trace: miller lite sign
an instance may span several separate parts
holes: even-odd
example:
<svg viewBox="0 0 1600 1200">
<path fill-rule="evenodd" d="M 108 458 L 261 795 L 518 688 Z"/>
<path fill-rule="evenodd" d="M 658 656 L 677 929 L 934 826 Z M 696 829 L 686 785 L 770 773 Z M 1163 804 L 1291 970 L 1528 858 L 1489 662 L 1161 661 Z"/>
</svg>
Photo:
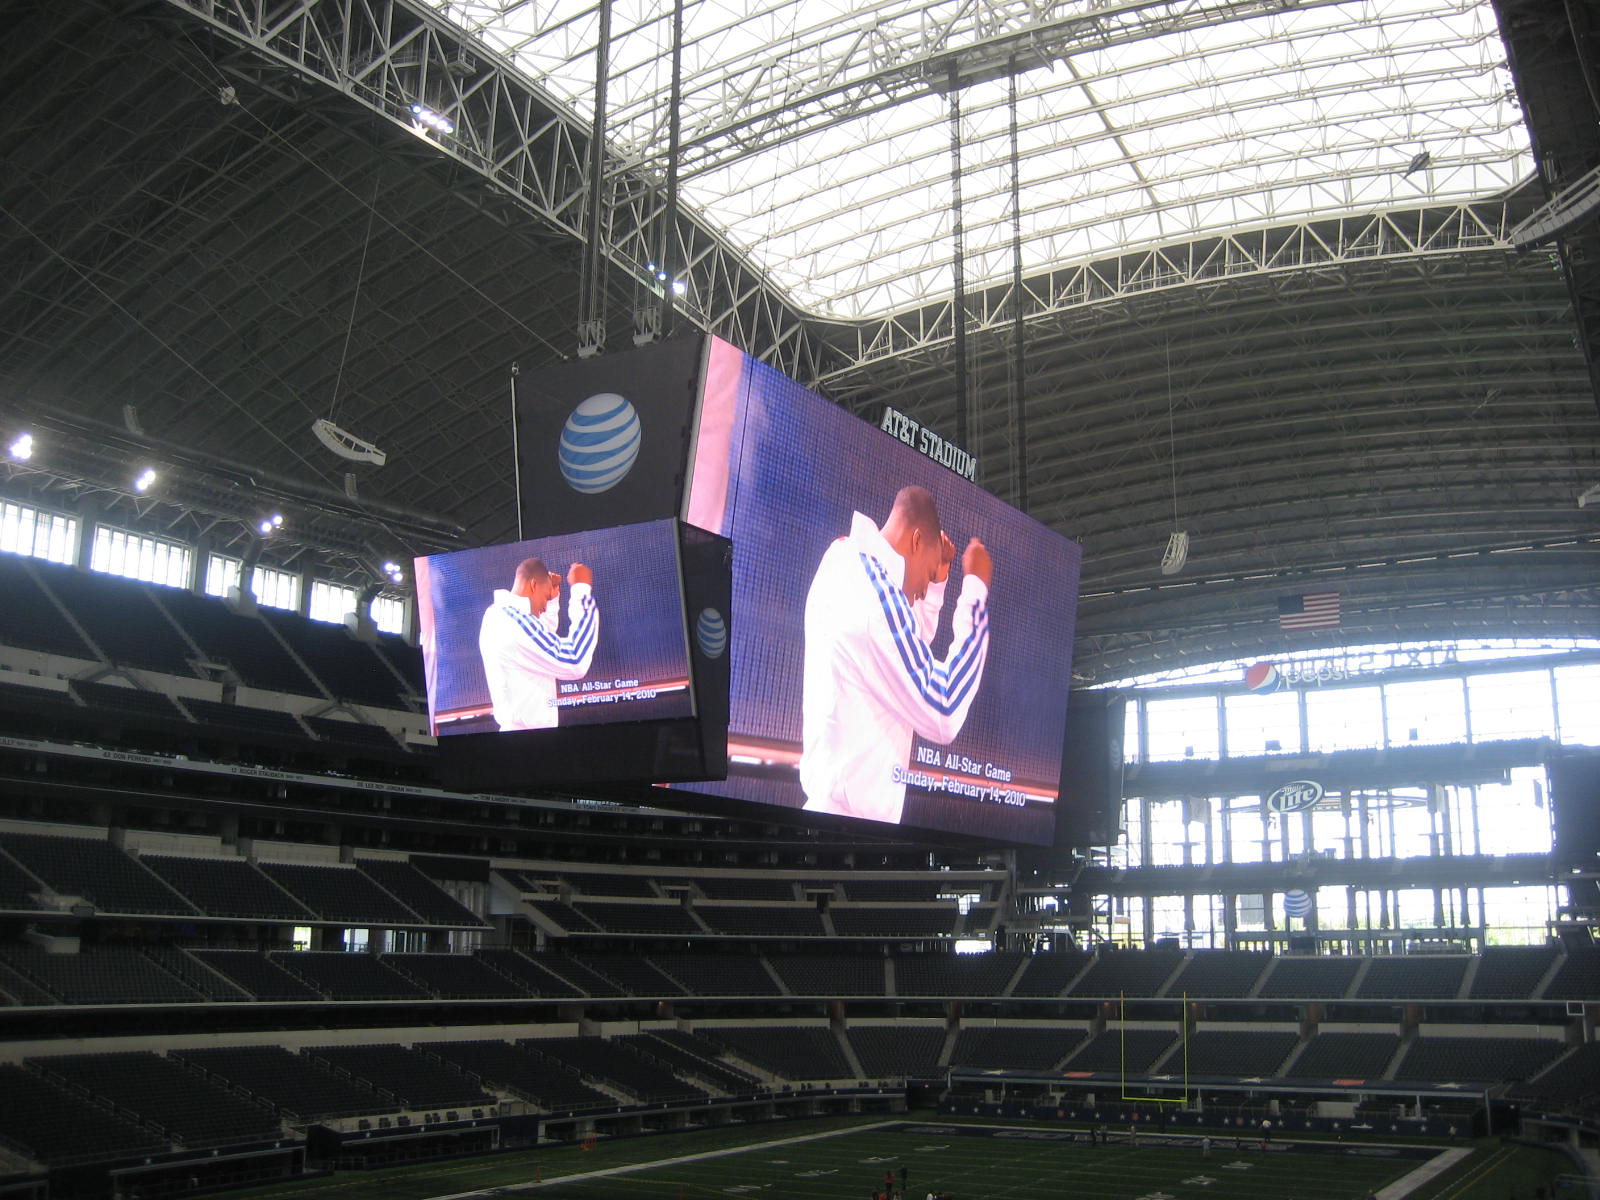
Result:
<svg viewBox="0 0 1600 1200">
<path fill-rule="evenodd" d="M 1322 800 L 1324 793 L 1322 785 L 1315 781 L 1299 780 L 1288 782 L 1275 790 L 1266 798 L 1266 806 L 1269 812 L 1278 813 L 1288 813 L 1305 811 L 1314 807 Z"/>
</svg>

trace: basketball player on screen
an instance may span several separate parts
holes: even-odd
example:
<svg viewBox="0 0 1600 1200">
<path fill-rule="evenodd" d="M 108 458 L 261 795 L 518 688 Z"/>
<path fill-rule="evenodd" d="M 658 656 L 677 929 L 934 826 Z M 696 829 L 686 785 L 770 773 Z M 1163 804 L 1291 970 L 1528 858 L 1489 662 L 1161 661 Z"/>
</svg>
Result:
<svg viewBox="0 0 1600 1200">
<path fill-rule="evenodd" d="M 980 683 L 988 649 L 988 594 L 993 572 L 991 556 L 982 542 L 973 537 L 962 554 L 963 577 L 953 619 L 954 637 L 943 659 L 936 658 L 929 647 L 938 623 L 956 547 L 942 529 L 934 497 L 925 487 L 902 487 L 882 528 L 861 513 L 854 513 L 850 533 L 836 540 L 825 552 L 807 596 L 804 621 L 803 741 L 799 772 L 808 810 L 899 823 L 906 789 L 898 774 L 907 769 L 913 732 L 938 745 L 949 743 L 960 732 Z"/>
<path fill-rule="evenodd" d="M 510 590 L 497 588 L 480 624 L 479 644 L 496 722 L 500 731 L 551 728 L 558 724 L 557 681 L 579 680 L 588 673 L 597 642 L 599 615 L 592 592 L 593 573 L 585 564 L 573 563 L 567 573 L 569 631 L 565 637 L 557 636 L 562 575 L 549 571 L 541 559 L 531 557 L 519 564 Z"/>
</svg>

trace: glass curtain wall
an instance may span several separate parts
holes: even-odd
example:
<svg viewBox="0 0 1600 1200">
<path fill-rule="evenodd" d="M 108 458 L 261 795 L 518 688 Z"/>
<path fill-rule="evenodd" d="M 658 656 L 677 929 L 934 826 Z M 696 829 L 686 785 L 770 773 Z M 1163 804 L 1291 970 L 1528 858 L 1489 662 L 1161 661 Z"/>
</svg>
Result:
<svg viewBox="0 0 1600 1200">
<path fill-rule="evenodd" d="M 1216 787 L 1230 761 L 1544 739 L 1575 747 L 1600 744 L 1600 662 L 1496 670 L 1488 663 L 1460 661 L 1443 673 L 1386 680 L 1380 674 L 1329 682 L 1304 672 L 1301 686 L 1256 695 L 1233 686 L 1130 691 L 1125 740 L 1130 763 L 1165 769 L 1163 794 L 1137 795 L 1139 775 L 1132 777 L 1111 864 L 1125 869 L 1123 894 L 1094 896 L 1094 938 L 1139 946 L 1169 938 L 1186 947 L 1287 946 L 1291 935 L 1314 930 L 1325 943 L 1348 931 L 1350 950 L 1416 949 L 1416 942 L 1484 944 L 1542 943 L 1562 898 L 1560 888 L 1536 877 L 1522 879 L 1518 856 L 1530 867 L 1553 848 L 1545 768 L 1513 765 L 1496 778 L 1470 784 L 1438 783 L 1398 775 L 1390 787 L 1329 787 L 1301 811 L 1283 811 L 1268 795 Z M 1449 874 L 1447 860 L 1484 855 L 1482 870 L 1455 871 L 1449 884 L 1414 886 L 1417 875 Z M 1170 763 L 1194 765 L 1190 794 L 1172 796 Z"/>
</svg>

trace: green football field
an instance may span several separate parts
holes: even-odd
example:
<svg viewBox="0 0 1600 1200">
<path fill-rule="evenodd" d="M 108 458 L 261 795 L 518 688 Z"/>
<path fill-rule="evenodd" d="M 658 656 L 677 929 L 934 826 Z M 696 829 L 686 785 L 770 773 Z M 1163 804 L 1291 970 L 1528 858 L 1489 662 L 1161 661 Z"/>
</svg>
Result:
<svg viewBox="0 0 1600 1200">
<path fill-rule="evenodd" d="M 1169 1145 L 1145 1135 L 1137 1147 L 1121 1140 L 1095 1147 L 1055 1126 L 996 1124 L 973 1119 L 911 1121 L 844 1116 L 728 1127 L 602 1142 L 589 1151 L 569 1144 L 537 1150 L 337 1174 L 232 1193 L 242 1200 L 435 1200 L 495 1197 L 560 1200 L 866 1200 L 890 1172 L 906 1166 L 911 1200 L 939 1191 L 959 1200 L 1359 1200 L 1374 1192 L 1383 1200 L 1527 1200 L 1571 1165 L 1551 1151 L 1485 1141 L 1477 1144 L 1427 1147 L 1276 1142 L 1265 1152 L 1251 1139 L 1236 1148 L 1231 1139 L 1217 1139 L 1208 1158 L 1196 1140 L 1176 1139 Z"/>
<path fill-rule="evenodd" d="M 1298 1150 L 1280 1144 L 1262 1152 L 1252 1140 L 1236 1151 L 1231 1140 L 1215 1142 L 1208 1158 L 1199 1144 L 1157 1145 L 1147 1135 L 1137 1147 L 1124 1142 L 1095 1146 L 1057 1131 L 932 1122 L 897 1122 L 885 1126 L 795 1140 L 782 1139 L 738 1152 L 669 1159 L 641 1169 L 608 1170 L 545 1184 L 521 1193 L 537 1200 L 702 1200 L 712 1197 L 758 1200 L 865 1200 L 903 1165 L 907 1171 L 906 1196 L 921 1200 L 931 1191 L 962 1200 L 1220 1200 L 1357 1200 L 1383 1188 L 1435 1157 L 1435 1152 L 1386 1148 L 1379 1154 L 1333 1154 L 1327 1145 Z"/>
</svg>

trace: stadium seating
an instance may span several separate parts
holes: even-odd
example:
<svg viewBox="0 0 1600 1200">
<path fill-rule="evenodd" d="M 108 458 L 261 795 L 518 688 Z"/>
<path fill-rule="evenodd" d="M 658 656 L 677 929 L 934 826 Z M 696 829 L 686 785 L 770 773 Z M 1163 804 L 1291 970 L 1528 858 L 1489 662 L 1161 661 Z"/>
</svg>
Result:
<svg viewBox="0 0 1600 1200">
<path fill-rule="evenodd" d="M 871 956 L 826 955 L 795 953 L 776 956 L 769 960 L 791 995 L 830 998 L 854 996 L 884 996 L 886 991 L 884 959 Z"/>
<path fill-rule="evenodd" d="M 649 959 L 638 954 L 590 950 L 583 953 L 581 962 L 590 970 L 612 981 L 629 994 L 640 996 L 679 996 L 689 994 L 682 985 L 656 967 Z"/>
<path fill-rule="evenodd" d="M 1399 1034 L 1379 1032 L 1330 1031 L 1316 1033 L 1290 1067 L 1288 1074 L 1298 1078 L 1351 1078 L 1365 1080 L 1383 1079 L 1400 1045 Z"/>
<path fill-rule="evenodd" d="M 81 698 L 85 706 L 97 713 L 108 712 L 136 715 L 145 720 L 156 720 L 166 722 L 185 722 L 189 719 L 173 700 L 159 692 L 112 684 L 73 680 L 70 689 Z"/>
<path fill-rule="evenodd" d="M 181 702 L 194 718 L 210 732 L 248 735 L 251 739 L 262 738 L 270 740 L 295 742 L 306 740 L 306 730 L 295 716 L 288 712 L 202 699 L 186 698 Z"/>
<path fill-rule="evenodd" d="M 681 1079 L 633 1051 L 624 1043 L 593 1037 L 563 1037 L 543 1039 L 525 1039 L 518 1044 L 546 1061 L 565 1065 L 585 1077 L 603 1082 L 648 1103 L 665 1103 L 703 1099 L 707 1094 L 704 1089 Z"/>
<path fill-rule="evenodd" d="M 1108 1029 L 1090 1040 L 1067 1060 L 1066 1069 L 1076 1071 L 1146 1073 L 1176 1044 L 1177 1034 L 1159 1029 Z"/>
<path fill-rule="evenodd" d="M 182 857 L 147 853 L 138 860 L 202 912 L 210 916 L 248 920 L 274 920 L 307 921 L 313 914 L 244 859 Z"/>
<path fill-rule="evenodd" d="M 356 864 L 360 871 L 430 925 L 481 929 L 487 922 L 446 893 L 416 867 L 405 861 L 376 859 L 358 859 Z"/>
<path fill-rule="evenodd" d="M 585 900 L 572 906 L 600 929 L 612 933 L 688 936 L 700 935 L 705 931 L 679 903 L 666 901 L 633 903 Z"/>
<path fill-rule="evenodd" d="M 1031 956 L 1013 989 L 1013 995 L 1019 997 L 1052 997 L 1061 995 L 1072 981 L 1094 961 L 1089 955 L 1075 951 L 1065 951 L 1058 953 L 1038 954 Z"/>
<path fill-rule="evenodd" d="M 15 1064 L 0 1064 L 0 1139 L 25 1151 L 32 1158 L 49 1166 L 140 1158 L 167 1149 L 170 1140 L 112 1110 L 104 1101 L 69 1090 L 66 1086 Z"/>
<path fill-rule="evenodd" d="M 1072 986 L 1070 995 L 1108 997 L 1154 997 L 1183 959 L 1182 953 L 1177 951 L 1151 950 L 1137 953 L 1115 951 L 1099 955 L 1092 966 Z"/>
<path fill-rule="evenodd" d="M 420 1043 L 415 1047 L 417 1051 L 437 1058 L 487 1085 L 510 1092 L 554 1113 L 617 1107 L 617 1098 L 585 1084 L 578 1072 L 533 1054 L 523 1047 L 502 1041 L 480 1040 Z"/>
<path fill-rule="evenodd" d="M 277 884 L 323 920 L 356 926 L 413 926 L 427 922 L 403 906 L 359 870 L 353 867 L 289 863 L 262 863 L 260 869 Z"/>
<path fill-rule="evenodd" d="M 1489 946 L 1483 950 L 1468 993 L 1472 999 L 1506 1000 L 1532 999 L 1536 989 L 1557 959 L 1557 948 L 1553 945 L 1539 946 Z"/>
<path fill-rule="evenodd" d="M 848 1034 L 850 1043 L 865 1076 L 869 1078 L 897 1078 L 928 1079 L 942 1076 L 944 1072 L 940 1059 L 946 1039 L 946 1030 L 941 1027 L 896 1027 L 873 1025 L 849 1028 Z"/>
<path fill-rule="evenodd" d="M 790 1025 L 721 1027 L 704 1035 L 721 1044 L 740 1059 L 782 1079 L 794 1081 L 848 1079 L 853 1073 L 832 1030 L 826 1027 Z"/>
<path fill-rule="evenodd" d="M 1600 1114 L 1600 1042 L 1588 1042 L 1573 1048 L 1543 1071 L 1529 1080 L 1517 1084 L 1511 1090 L 1511 1094 L 1535 1106 L 1569 1111 Z"/>
<path fill-rule="evenodd" d="M 968 955 L 941 954 L 899 955 L 892 960 L 895 994 L 902 996 L 1001 996 L 1024 960 L 1021 954 L 994 952 Z"/>
<path fill-rule="evenodd" d="M 1247 997 L 1273 959 L 1266 953 L 1229 951 L 1196 951 L 1167 990 L 1169 995 L 1196 998 L 1242 998 Z"/>
<path fill-rule="evenodd" d="M 32 571 L 49 569 L 12 554 L 0 554 L 0 593 L 6 597 L 5 643 L 10 646 L 73 658 L 92 661 L 98 658 L 66 616 L 66 612 L 40 584 Z M 49 571 L 52 578 L 58 577 L 55 571 Z"/>
<path fill-rule="evenodd" d="M 585 994 L 583 990 L 568 980 L 546 969 L 537 958 L 530 958 L 512 948 L 485 948 L 475 955 L 480 961 L 511 981 L 530 997 L 579 997 Z M 613 984 L 605 994 L 614 995 L 618 991 Z"/>
<path fill-rule="evenodd" d="M 0 833 L 0 850 L 59 895 L 83 897 L 103 912 L 141 915 L 160 914 L 193 916 L 197 912 L 184 899 L 122 852 L 103 839 L 34 834 Z"/>
<path fill-rule="evenodd" d="M 829 908 L 828 916 L 836 933 L 842 937 L 927 939 L 954 936 L 959 914 L 954 904 L 938 906 L 931 905 L 915 907 L 906 906 L 858 905 L 835 904 Z"/>
<path fill-rule="evenodd" d="M 794 883 L 790 880 L 708 876 L 695 880 L 702 895 L 709 899 L 755 901 L 782 901 L 791 902 L 797 899 Z"/>
<path fill-rule="evenodd" d="M 731 1067 L 717 1058 L 717 1048 L 709 1041 L 684 1031 L 669 1029 L 622 1036 L 616 1039 L 628 1045 L 644 1057 L 658 1060 L 676 1074 L 691 1081 L 700 1080 L 714 1090 L 726 1095 L 746 1094 L 760 1090 L 759 1080 L 754 1076 Z"/>
<path fill-rule="evenodd" d="M 1462 956 L 1435 957 L 1423 955 L 1375 958 L 1371 961 L 1367 973 L 1357 987 L 1357 997 L 1363 999 L 1406 1000 L 1455 998 L 1460 989 L 1469 960 Z"/>
<path fill-rule="evenodd" d="M 272 953 L 271 958 L 276 964 L 331 998 L 342 1001 L 414 1000 L 428 998 L 430 994 L 421 986 L 390 968 L 378 957 L 362 953 L 289 951 Z"/>
<path fill-rule="evenodd" d="M 825 932 L 820 914 L 809 905 L 759 903 L 737 904 L 700 903 L 695 905 L 695 912 L 708 928 L 717 933 L 750 938 L 776 938 L 821 937 Z"/>
<path fill-rule="evenodd" d="M 394 1103 L 354 1080 L 336 1075 L 313 1061 L 278 1046 L 241 1046 L 173 1051 L 170 1056 L 263 1103 L 297 1122 L 357 1116 L 393 1111 Z"/>
<path fill-rule="evenodd" d="M 411 690 L 392 670 L 387 660 L 366 644 L 351 638 L 343 626 L 308 620 L 274 610 L 263 609 L 262 614 L 269 625 L 302 662 L 309 664 L 325 690 L 334 699 L 385 708 L 403 710 L 408 707 L 404 695 Z"/>
<path fill-rule="evenodd" d="M 259 617 L 237 615 L 220 600 L 197 596 L 174 589 L 159 599 L 198 647 L 205 661 L 230 668 L 242 683 L 259 689 L 302 696 L 324 695 L 303 665 L 299 663 L 269 625 Z"/>
<path fill-rule="evenodd" d="M 30 1058 L 26 1064 L 60 1083 L 86 1091 L 164 1131 L 171 1140 L 189 1147 L 232 1145 L 276 1139 L 284 1132 L 277 1117 L 263 1106 L 256 1105 L 186 1069 L 177 1062 L 154 1053 L 138 1052 L 82 1054 Z"/>
<path fill-rule="evenodd" d="M 154 588 L 115 576 L 39 564 L 35 568 L 55 597 L 99 650 L 105 662 L 180 676 L 194 676 L 195 648 L 157 603 Z"/>
<path fill-rule="evenodd" d="M 1417 1037 L 1406 1050 L 1394 1073 L 1395 1080 L 1419 1080 L 1440 1083 L 1496 1083 L 1529 1078 L 1549 1064 L 1565 1050 L 1564 1044 L 1549 1039 L 1436 1036 Z"/>
<path fill-rule="evenodd" d="M 257 1000 L 267 1002 L 290 1002 L 315 1001 L 325 998 L 321 991 L 280 967 L 264 954 L 249 951 L 194 949 L 189 953 L 205 967 L 224 976 L 235 985 Z"/>
<path fill-rule="evenodd" d="M 1087 1039 L 1086 1030 L 1071 1028 L 1011 1027 L 997 1026 L 962 1029 L 951 1056 L 951 1065 L 979 1069 L 1053 1070 Z"/>
<path fill-rule="evenodd" d="M 1600 995 L 1600 946 L 1583 946 L 1569 949 L 1564 960 L 1545 989 L 1544 998 L 1551 1000 L 1591 1000 Z"/>
<path fill-rule="evenodd" d="M 1271 1077 L 1276 1075 L 1300 1038 L 1294 1032 L 1208 1029 L 1192 1031 L 1176 1059 L 1176 1064 L 1193 1076 Z"/>
<path fill-rule="evenodd" d="M 1339 999 L 1346 994 L 1365 960 L 1356 958 L 1305 958 L 1281 957 L 1274 962 L 1266 978 L 1259 987 L 1258 996 L 1262 999 Z"/>
<path fill-rule="evenodd" d="M 203 997 L 136 949 L 127 947 L 96 947 L 69 954 L 48 953 L 30 945 L 13 943 L 0 947 L 0 955 L 11 970 L 50 994 L 58 1002 L 82 1005 L 192 1003 Z"/>
<path fill-rule="evenodd" d="M 528 989 L 499 972 L 476 956 L 463 954 L 433 954 L 386 954 L 381 961 L 384 966 L 396 972 L 426 992 L 443 999 L 528 999 Z"/>
<path fill-rule="evenodd" d="M 777 996 L 780 990 L 761 960 L 746 955 L 661 951 L 650 951 L 648 960 L 683 988 L 689 995 L 706 996 Z"/>
<path fill-rule="evenodd" d="M 395 1099 L 401 1107 L 413 1110 L 467 1108 L 497 1103 L 495 1097 L 454 1068 L 409 1048 L 393 1044 L 362 1044 L 316 1047 L 302 1051 L 306 1056 Z"/>
</svg>

